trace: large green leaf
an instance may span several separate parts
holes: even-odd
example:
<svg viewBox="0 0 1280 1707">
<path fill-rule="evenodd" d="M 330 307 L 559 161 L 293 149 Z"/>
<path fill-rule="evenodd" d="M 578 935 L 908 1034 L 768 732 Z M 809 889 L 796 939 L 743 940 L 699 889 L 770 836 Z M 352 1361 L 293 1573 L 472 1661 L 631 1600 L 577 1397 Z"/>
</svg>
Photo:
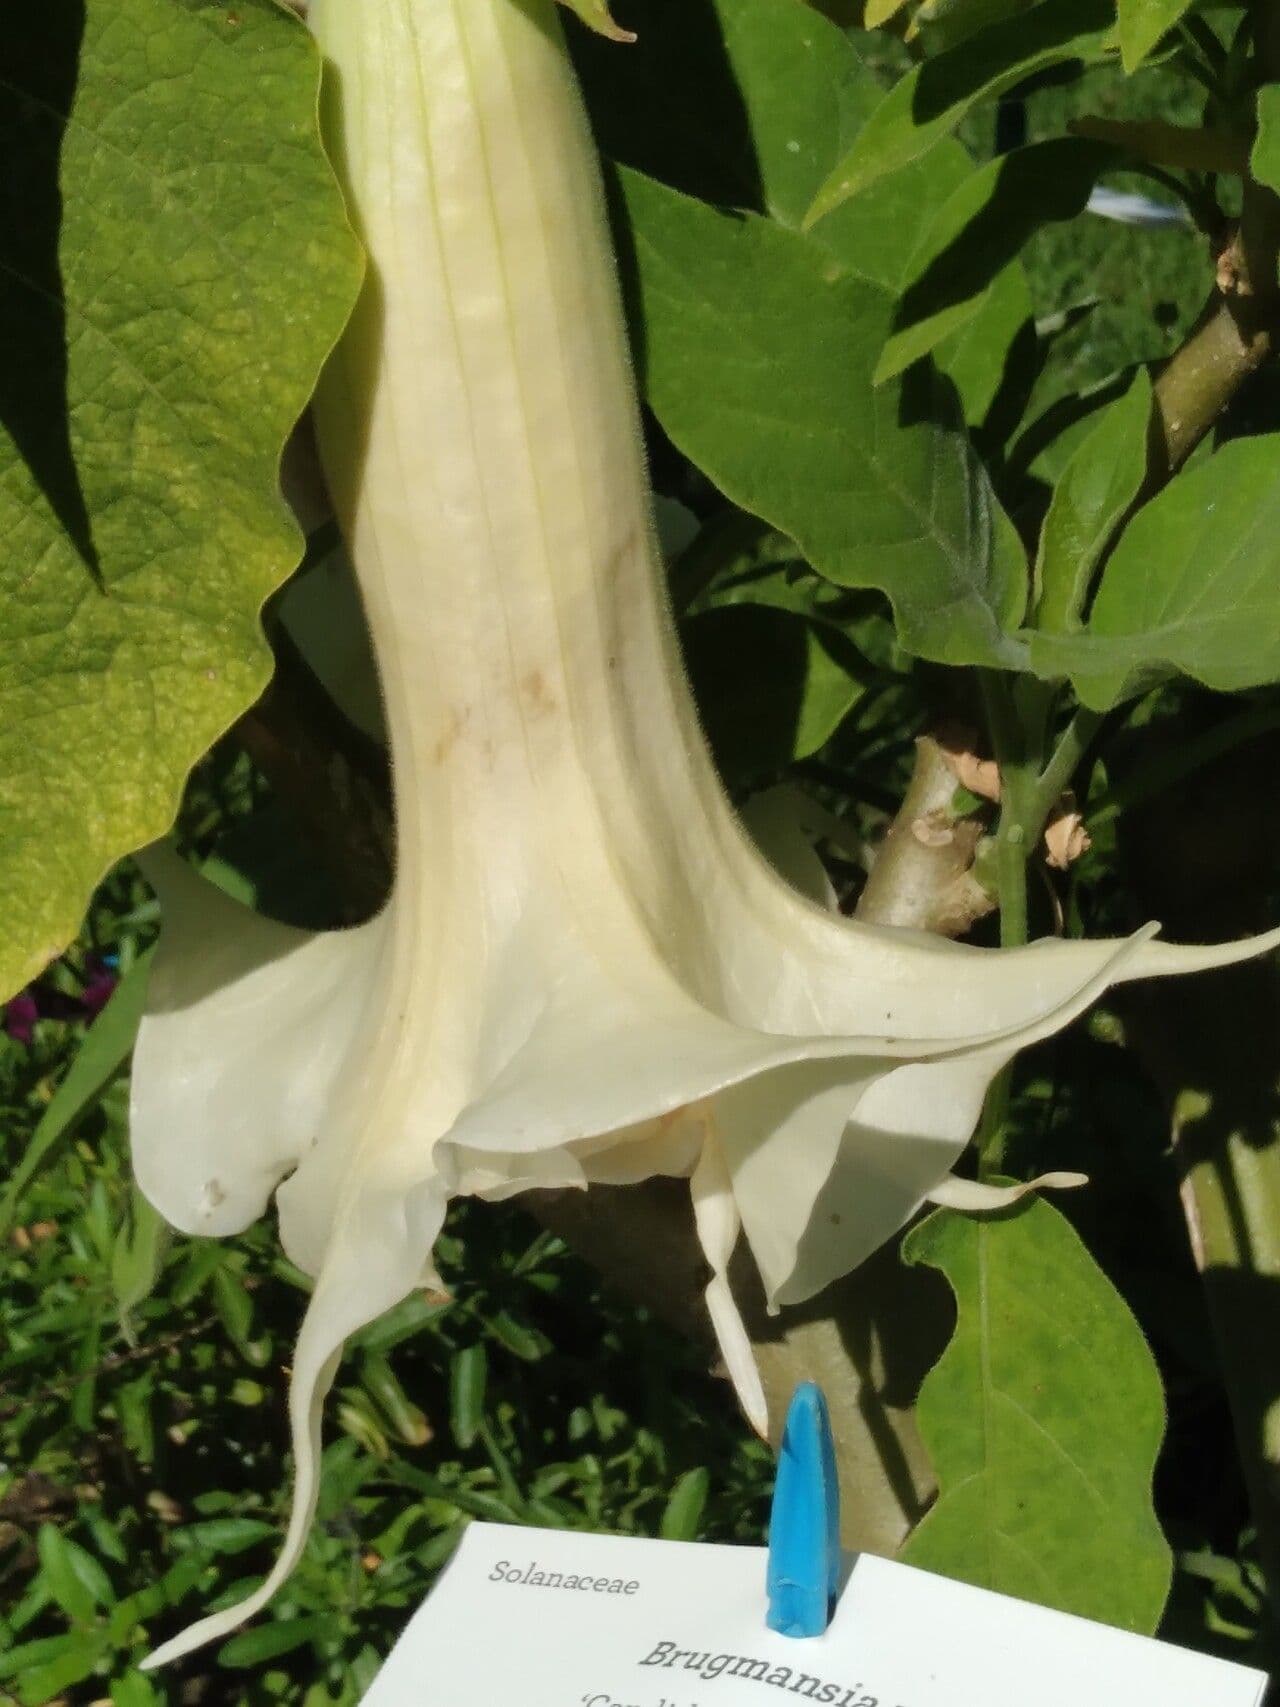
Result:
<svg viewBox="0 0 1280 1707">
<path fill-rule="evenodd" d="M 1027 590 L 1022 549 L 959 425 L 941 425 L 950 398 L 920 369 L 905 384 L 872 389 L 871 374 L 888 327 L 892 301 L 884 292 L 839 270 L 817 244 L 758 217 L 725 215 L 630 171 L 622 179 L 638 271 L 644 374 L 649 399 L 670 437 L 733 501 L 786 533 L 820 574 L 843 586 L 880 588 L 893 604 L 902 644 L 919 656 L 952 663 L 1023 664 L 1021 646 L 1007 632 L 1020 620 Z"/>
<path fill-rule="evenodd" d="M 1073 136 L 1033 144 L 1005 154 L 969 174 L 922 230 L 908 264 L 892 333 L 877 368 L 877 380 L 891 378 L 931 351 L 978 312 L 999 273 L 1017 258 L 1030 237 L 1046 223 L 1070 220 L 1082 213 L 1100 172 L 1117 157 L 1115 149 Z"/>
<path fill-rule="evenodd" d="M 1083 702 L 1101 711 L 1179 671 L 1214 689 L 1235 691 L 1280 680 L 1280 434 L 1232 441 L 1203 462 L 1183 472 L 1131 520 L 1107 564 L 1085 631 L 1077 635 L 1036 634 L 1031 640 L 1034 668 L 1047 677 L 1070 675 Z"/>
<path fill-rule="evenodd" d="M 1257 101 L 1258 133 L 1252 150 L 1250 164 L 1253 177 L 1280 193 L 1280 82 L 1264 85 L 1258 92 Z"/>
<path fill-rule="evenodd" d="M 803 0 L 634 0 L 619 11 L 639 32 L 639 43 L 622 54 L 583 32 L 573 32 L 575 54 L 598 139 L 606 154 L 702 201 L 764 213 L 780 225 L 799 230 L 818 188 L 853 142 L 882 98 L 882 85 L 859 57 L 858 38 L 832 25 Z M 972 173 L 972 162 L 961 144 L 946 137 L 921 159 L 843 203 L 813 228 L 812 235 L 846 270 L 896 292 L 902 286 L 913 248 L 902 235 L 920 231 Z M 974 307 L 982 326 L 962 350 L 953 339 L 935 350 L 935 361 L 958 384 L 970 421 L 980 421 L 1005 369 L 1011 345 L 1031 313 L 1024 282 L 1010 268 L 998 291 Z"/>
<path fill-rule="evenodd" d="M 1128 73 L 1136 70 L 1166 33 L 1173 28 L 1193 4 L 1193 0 L 1117 0 L 1120 43 L 1124 68 Z"/>
<path fill-rule="evenodd" d="M 622 54 L 596 39 L 574 32 L 574 52 L 598 140 L 606 155 L 703 201 L 760 212 L 789 227 L 799 228 L 818 188 L 848 149 L 882 99 L 883 87 L 859 56 L 857 41 L 801 0 L 625 0 L 615 10 L 640 33 L 637 44 Z M 821 224 L 815 233 L 850 270 L 890 288 L 898 288 L 911 252 L 901 233 L 919 229 L 973 169 L 963 146 L 946 139 L 926 160 L 879 184 Z"/>
<path fill-rule="evenodd" d="M 956 129 L 967 114 L 982 101 L 994 99 L 1030 75 L 1074 59 L 1093 61 L 1106 54 L 1113 14 L 1109 0 L 1044 0 L 1029 12 L 998 23 L 967 38 L 958 46 L 916 66 L 894 85 L 815 196 L 808 218 L 814 222 L 882 177 L 910 165 Z"/>
<path fill-rule="evenodd" d="M 317 136 L 318 56 L 304 28 L 271 0 L 52 0 L 5 17 L 0 156 L 7 164 L 0 234 L 0 319 L 9 337 L 0 376 L 0 817 L 0 990 L 19 988 L 72 938 L 91 889 L 117 857 L 164 832 L 191 764 L 263 688 L 270 667 L 257 612 L 300 557 L 300 535 L 277 493 L 279 453 L 354 300 L 360 261 Z"/>
<path fill-rule="evenodd" d="M 1139 368 L 1127 392 L 1103 412 L 1097 424 L 1073 454 L 1055 488 L 1042 528 L 1036 570 L 1037 600 L 1036 620 L 1038 628 L 1059 633 L 1077 628 L 1096 569 L 1146 478 L 1153 393 L 1146 371 Z"/>
<path fill-rule="evenodd" d="M 1136 1631 L 1152 1632 L 1160 1619 L 1170 1580 L 1170 1554 L 1152 1508 L 1151 1480 L 1164 1426 L 1163 1396 L 1152 1356 L 1126 1305 L 1065 1219 L 1042 1200 L 998 1216 L 971 1217 L 939 1210 L 906 1236 L 903 1257 L 942 1270 L 956 1296 L 957 1322 L 953 1340 L 922 1386 L 916 1414 L 940 1484 L 939 1499 L 911 1536 L 901 1556 L 909 1563 L 1024 1599 Z"/>
</svg>

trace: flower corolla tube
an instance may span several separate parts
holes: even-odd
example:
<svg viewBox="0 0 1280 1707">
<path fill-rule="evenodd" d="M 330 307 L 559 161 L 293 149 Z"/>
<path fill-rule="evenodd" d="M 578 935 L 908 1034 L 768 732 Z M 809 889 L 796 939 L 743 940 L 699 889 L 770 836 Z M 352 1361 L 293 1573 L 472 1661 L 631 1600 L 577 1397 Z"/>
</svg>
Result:
<svg viewBox="0 0 1280 1707">
<path fill-rule="evenodd" d="M 133 1066 L 132 1147 L 141 1188 L 172 1223 L 195 1235 L 237 1233 L 276 1199 L 284 1251 L 316 1280 L 293 1358 L 290 1408 L 297 1486 L 282 1555 L 259 1590 L 159 1649 L 156 1664 L 224 1634 L 267 1601 L 297 1561 L 315 1508 L 321 1407 L 346 1338 L 433 1277 L 432 1251 L 450 1199 L 685 1175 L 711 1275 L 707 1299 L 731 1375 L 757 1427 L 765 1404 L 725 1271 L 741 1226 L 773 1303 L 803 1300 L 860 1262 L 946 1184 L 994 1074 L 1020 1048 L 1062 1027 L 1113 981 L 1230 961 L 1258 944 L 1203 951 L 1129 942 L 1049 942 L 998 952 L 842 919 L 798 895 L 759 856 L 721 792 L 686 686 L 664 588 L 596 157 L 551 0 L 311 0 L 311 22 L 326 57 L 327 140 L 370 263 L 361 302 L 323 377 L 315 408 L 322 460 L 358 578 L 378 661 L 395 782 L 398 874 L 383 913 L 362 928 L 312 935 L 251 914 L 172 860 L 159 881 L 164 926 Z"/>
</svg>

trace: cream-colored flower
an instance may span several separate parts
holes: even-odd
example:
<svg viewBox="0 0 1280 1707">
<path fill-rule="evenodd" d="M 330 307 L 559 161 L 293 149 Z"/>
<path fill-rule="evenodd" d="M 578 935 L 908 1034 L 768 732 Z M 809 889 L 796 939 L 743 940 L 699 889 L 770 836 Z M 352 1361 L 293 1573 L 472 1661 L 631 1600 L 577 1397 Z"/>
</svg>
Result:
<svg viewBox="0 0 1280 1707">
<path fill-rule="evenodd" d="M 179 867 L 161 875 L 164 930 L 133 1070 L 133 1154 L 142 1188 L 169 1219 L 193 1234 L 231 1234 L 261 1214 L 275 1189 L 284 1248 L 316 1281 L 292 1364 L 295 1506 L 281 1558 L 260 1591 L 161 1648 L 156 1664 L 226 1632 L 267 1600 L 297 1560 L 314 1509 L 321 1405 L 346 1337 L 432 1277 L 431 1252 L 450 1197 L 686 1174 L 713 1276 L 707 1299 L 738 1386 L 758 1425 L 764 1405 L 725 1275 L 741 1219 L 772 1300 L 803 1299 L 862 1260 L 940 1186 L 972 1131 L 990 1076 L 1019 1048 L 1065 1024 L 1113 980 L 1213 963 L 1248 951 L 1169 950 L 1149 943 L 1042 943 L 1006 954 L 841 920 L 789 889 L 755 851 L 721 793 L 685 686 L 655 546 L 639 429 L 593 150 L 550 0 L 313 0 L 310 19 L 332 66 L 326 106 L 331 147 L 371 260 L 368 284 L 316 404 L 322 457 L 362 589 L 380 667 L 395 778 L 399 870 L 389 907 L 361 930 L 313 936 L 253 917 Z"/>
</svg>

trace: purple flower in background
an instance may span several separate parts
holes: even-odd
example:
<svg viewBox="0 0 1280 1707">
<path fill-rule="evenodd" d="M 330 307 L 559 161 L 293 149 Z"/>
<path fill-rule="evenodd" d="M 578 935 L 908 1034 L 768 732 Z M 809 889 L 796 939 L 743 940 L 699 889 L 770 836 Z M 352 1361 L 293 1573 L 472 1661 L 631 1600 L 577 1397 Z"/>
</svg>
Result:
<svg viewBox="0 0 1280 1707">
<path fill-rule="evenodd" d="M 29 987 L 5 1004 L 3 1024 L 5 1032 L 15 1041 L 24 1046 L 30 1046 L 33 1040 L 35 1023 L 41 1015 L 35 994 Z"/>
<path fill-rule="evenodd" d="M 80 1003 L 88 1018 L 93 1019 L 104 1007 L 114 991 L 118 981 L 118 974 L 109 963 L 95 958 L 88 963 L 86 980 L 80 996 Z"/>
<path fill-rule="evenodd" d="M 83 987 L 78 995 L 71 996 L 55 989 L 45 989 L 38 984 L 30 986 L 3 1006 L 3 1028 L 10 1038 L 24 1047 L 30 1047 L 34 1039 L 34 1028 L 38 1020 L 45 1018 L 94 1021 L 113 993 L 119 980 L 116 955 L 101 958 L 94 956 L 87 961 Z"/>
</svg>

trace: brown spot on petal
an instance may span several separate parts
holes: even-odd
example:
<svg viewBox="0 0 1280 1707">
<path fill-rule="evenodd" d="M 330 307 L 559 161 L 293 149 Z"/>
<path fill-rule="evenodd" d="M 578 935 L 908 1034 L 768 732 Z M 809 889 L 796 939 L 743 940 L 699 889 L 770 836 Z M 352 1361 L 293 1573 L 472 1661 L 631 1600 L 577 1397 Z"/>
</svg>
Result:
<svg viewBox="0 0 1280 1707">
<path fill-rule="evenodd" d="M 542 671 L 534 668 L 523 679 L 520 685 L 522 694 L 530 713 L 534 715 L 545 715 L 555 710 L 558 702 L 550 691 Z"/>
<path fill-rule="evenodd" d="M 449 756 L 462 733 L 467 716 L 455 708 L 450 710 L 443 730 L 435 742 L 432 751 L 432 759 L 437 766 L 442 765 Z"/>
</svg>

